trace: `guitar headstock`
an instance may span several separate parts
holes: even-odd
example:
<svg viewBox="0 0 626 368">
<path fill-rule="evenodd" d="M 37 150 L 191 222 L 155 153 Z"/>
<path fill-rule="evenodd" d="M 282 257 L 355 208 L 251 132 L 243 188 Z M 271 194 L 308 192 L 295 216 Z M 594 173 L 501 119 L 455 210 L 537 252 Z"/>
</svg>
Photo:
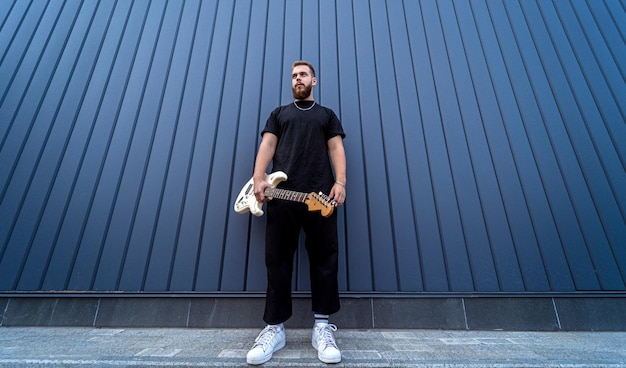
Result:
<svg viewBox="0 0 626 368">
<path fill-rule="evenodd" d="M 337 206 L 336 202 L 332 200 L 326 195 L 321 192 L 318 193 L 310 192 L 305 201 L 308 207 L 308 211 L 320 211 L 323 217 L 327 217 L 331 216 L 333 212 L 335 207 Z"/>
</svg>

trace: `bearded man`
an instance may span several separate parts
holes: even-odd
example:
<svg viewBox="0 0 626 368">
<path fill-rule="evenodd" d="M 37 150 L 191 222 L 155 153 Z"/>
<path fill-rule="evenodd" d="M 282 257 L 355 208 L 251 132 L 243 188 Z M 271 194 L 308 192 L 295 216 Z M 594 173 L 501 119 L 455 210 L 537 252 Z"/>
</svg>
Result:
<svg viewBox="0 0 626 368">
<path fill-rule="evenodd" d="M 292 316 L 291 291 L 294 255 L 298 245 L 300 232 L 303 228 L 306 237 L 305 246 L 309 257 L 313 316 L 315 320 L 312 335 L 312 345 L 317 350 L 319 359 L 326 363 L 338 363 L 342 359 L 333 334 L 337 327 L 328 321 L 330 315 L 337 312 L 340 308 L 337 277 L 338 257 L 337 214 L 335 210 L 329 217 L 323 217 L 317 212 L 308 211 L 306 204 L 288 201 L 274 200 L 267 203 L 267 218 L 265 248 L 265 261 L 268 281 L 264 317 L 266 327 L 261 331 L 247 357 L 248 364 L 261 364 L 271 359 L 273 353 L 285 346 L 284 322 Z M 287 174 L 288 180 L 281 182 L 277 187 L 300 192 L 323 192 L 338 205 L 342 205 L 346 197 L 346 160 L 343 142 L 345 135 L 340 121 L 333 111 L 316 103 L 313 96 L 313 89 L 317 83 L 314 67 L 307 61 L 296 61 L 292 67 L 292 81 L 293 103 L 276 108 L 270 115 L 262 132 L 262 140 L 256 157 L 253 177 L 255 198 L 260 202 L 268 201 L 263 192 L 272 185 L 265 178 L 269 164 L 273 163 L 272 172 L 282 171 Z"/>
</svg>

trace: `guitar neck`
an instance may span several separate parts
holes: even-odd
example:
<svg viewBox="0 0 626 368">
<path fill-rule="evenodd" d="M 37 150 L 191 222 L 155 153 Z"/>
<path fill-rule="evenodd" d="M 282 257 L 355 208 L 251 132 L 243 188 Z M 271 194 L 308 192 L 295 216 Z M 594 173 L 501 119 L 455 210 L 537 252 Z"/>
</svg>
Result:
<svg viewBox="0 0 626 368">
<path fill-rule="evenodd" d="M 308 194 L 300 192 L 283 189 L 275 188 L 268 188 L 264 190 L 265 197 L 275 198 L 292 201 L 304 203 L 308 197 Z"/>
</svg>

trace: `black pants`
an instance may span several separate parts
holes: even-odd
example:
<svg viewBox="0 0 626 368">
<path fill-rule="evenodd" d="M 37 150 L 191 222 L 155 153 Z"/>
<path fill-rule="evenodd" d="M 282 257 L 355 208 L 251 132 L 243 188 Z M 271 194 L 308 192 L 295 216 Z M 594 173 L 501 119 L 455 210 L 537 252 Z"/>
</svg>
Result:
<svg viewBox="0 0 626 368">
<path fill-rule="evenodd" d="M 339 301 L 337 275 L 338 263 L 337 216 L 336 211 L 328 218 L 322 217 L 320 213 L 315 211 L 310 212 L 305 204 L 301 203 L 278 200 L 274 200 L 267 203 L 267 218 L 265 259 L 268 281 L 264 321 L 269 324 L 276 324 L 283 323 L 292 316 L 292 303 L 291 296 L 294 255 L 299 243 L 300 230 L 303 229 L 306 235 L 305 244 L 309 259 L 312 300 L 312 310 L 318 313 L 331 315 L 340 309 Z"/>
</svg>

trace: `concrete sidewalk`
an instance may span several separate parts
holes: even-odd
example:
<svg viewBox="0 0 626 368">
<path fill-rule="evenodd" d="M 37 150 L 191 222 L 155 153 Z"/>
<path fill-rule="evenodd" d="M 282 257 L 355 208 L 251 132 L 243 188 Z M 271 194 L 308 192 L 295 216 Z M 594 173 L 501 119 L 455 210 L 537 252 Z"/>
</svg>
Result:
<svg viewBox="0 0 626 368">
<path fill-rule="evenodd" d="M 340 330 L 335 333 L 344 360 L 335 367 L 626 367 L 626 332 L 530 332 L 419 330 Z M 19 327 L 0 327 L 0 367 L 22 367 L 41 366 L 74 367 L 158 366 L 187 367 L 246 366 L 245 356 L 260 329 L 148 329 L 142 328 L 122 329 Z M 287 344 L 264 367 L 324 367 L 311 346 L 309 329 L 287 329 Z"/>
</svg>

